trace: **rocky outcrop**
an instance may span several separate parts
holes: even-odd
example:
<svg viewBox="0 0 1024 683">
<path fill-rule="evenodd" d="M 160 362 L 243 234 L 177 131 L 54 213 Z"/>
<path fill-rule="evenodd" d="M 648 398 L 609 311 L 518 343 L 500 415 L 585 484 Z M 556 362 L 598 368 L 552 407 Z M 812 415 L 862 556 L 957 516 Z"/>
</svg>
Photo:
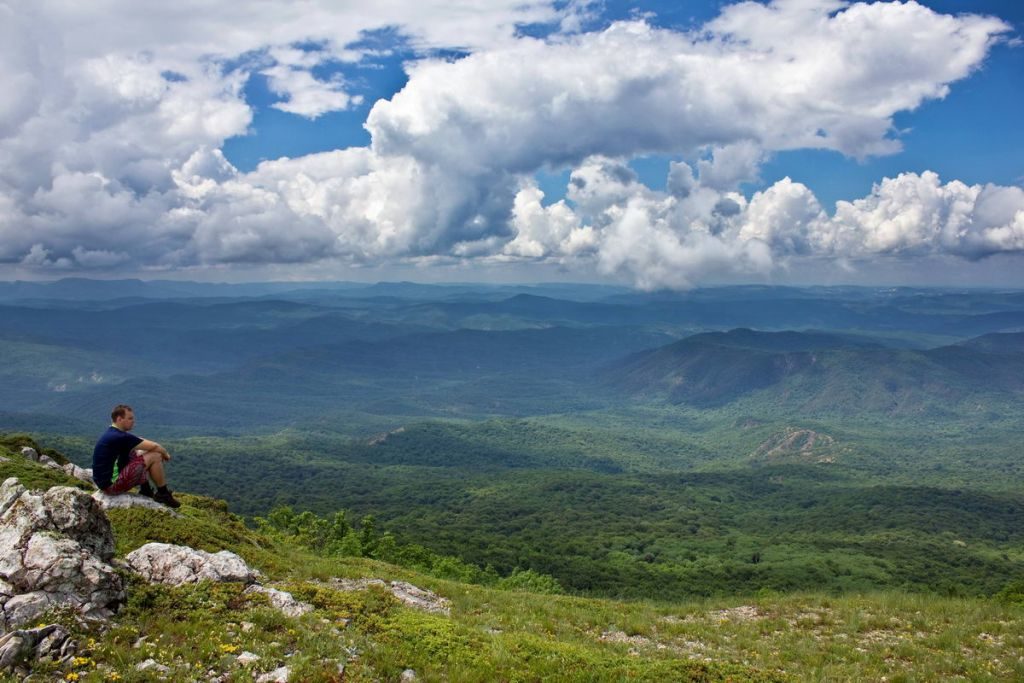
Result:
<svg viewBox="0 0 1024 683">
<path fill-rule="evenodd" d="M 92 469 L 79 467 L 73 463 L 68 463 L 62 467 L 64 472 L 73 477 L 92 485 L 95 485 L 92 476 Z"/>
<path fill-rule="evenodd" d="M 313 610 L 313 605 L 296 600 L 290 593 L 276 589 L 265 587 L 261 585 L 255 584 L 248 587 L 244 593 L 259 593 L 265 595 L 272 606 L 288 617 L 299 617 Z"/>
<path fill-rule="evenodd" d="M 62 465 L 61 465 L 48 455 L 40 454 L 33 448 L 27 446 L 20 449 L 21 455 L 27 459 L 53 469 L 63 469 Z"/>
<path fill-rule="evenodd" d="M 63 468 L 60 464 L 50 457 L 44 454 L 39 456 L 39 463 L 49 468 L 54 469 L 63 470 Z"/>
<path fill-rule="evenodd" d="M 42 493 L 30 492 L 12 477 L 0 487 L 0 627 L 7 630 L 32 620 L 52 605 L 68 605 L 88 617 L 106 618 L 124 600 L 124 591 L 121 578 L 110 564 L 114 553 L 114 540 L 109 522 L 97 503 L 85 492 L 69 487 L 54 487 Z"/>
<path fill-rule="evenodd" d="M 243 559 L 236 554 L 225 550 L 215 553 L 210 553 L 188 547 L 161 543 L 149 543 L 128 554 L 125 558 L 130 568 L 150 582 L 171 585 L 179 585 L 201 581 L 255 583 L 259 574 L 247 565 Z"/>
<path fill-rule="evenodd" d="M 383 587 L 393 594 L 402 603 L 410 607 L 424 611 L 448 615 L 450 611 L 450 601 L 428 590 L 420 588 L 407 582 L 397 581 L 386 582 L 381 579 L 372 578 L 354 579 L 345 579 L 335 578 L 331 580 L 332 587 L 346 592 L 365 590 L 372 586 L 379 586 Z"/>
<path fill-rule="evenodd" d="M 36 628 L 12 631 L 0 637 L 0 671 L 13 669 L 19 665 L 29 665 L 36 661 L 67 659 L 75 655 L 76 645 L 69 633 L 62 625 L 52 624 Z"/>
<path fill-rule="evenodd" d="M 52 469 L 59 469 L 71 476 L 93 485 L 92 470 L 80 467 L 70 462 L 62 465 L 48 455 L 38 453 L 34 448 L 26 446 L 20 449 L 21 454 L 25 459 L 35 462 Z"/>
<path fill-rule="evenodd" d="M 149 582 L 176 586 L 202 581 L 247 583 L 246 594 L 265 594 L 270 605 L 289 617 L 299 617 L 314 610 L 312 605 L 297 600 L 288 592 L 263 586 L 258 583 L 260 576 L 258 571 L 249 567 L 237 554 L 224 550 L 213 554 L 188 547 L 162 543 L 149 543 L 128 554 L 125 559 L 129 567 Z"/>
<path fill-rule="evenodd" d="M 129 493 L 114 495 L 107 494 L 98 490 L 92 494 L 92 498 L 105 510 L 135 507 L 158 511 L 179 518 L 181 515 L 171 508 L 157 502 L 151 498 L 138 494 Z"/>
</svg>

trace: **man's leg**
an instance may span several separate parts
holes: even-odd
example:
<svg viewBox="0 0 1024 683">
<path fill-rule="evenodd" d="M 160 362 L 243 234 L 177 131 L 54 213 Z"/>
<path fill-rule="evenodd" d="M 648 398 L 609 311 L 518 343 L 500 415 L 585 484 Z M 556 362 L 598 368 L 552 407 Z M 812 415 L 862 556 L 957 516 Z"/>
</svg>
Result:
<svg viewBox="0 0 1024 683">
<path fill-rule="evenodd" d="M 163 462 L 161 454 L 156 451 L 148 451 L 143 454 L 149 476 L 158 488 L 165 486 L 166 482 L 163 466 Z"/>
<path fill-rule="evenodd" d="M 175 499 L 168 488 L 167 490 L 162 457 L 160 453 L 155 451 L 150 451 L 143 454 L 149 475 L 158 489 L 153 497 L 155 501 L 170 507 L 175 508 L 180 507 L 180 502 Z"/>
</svg>

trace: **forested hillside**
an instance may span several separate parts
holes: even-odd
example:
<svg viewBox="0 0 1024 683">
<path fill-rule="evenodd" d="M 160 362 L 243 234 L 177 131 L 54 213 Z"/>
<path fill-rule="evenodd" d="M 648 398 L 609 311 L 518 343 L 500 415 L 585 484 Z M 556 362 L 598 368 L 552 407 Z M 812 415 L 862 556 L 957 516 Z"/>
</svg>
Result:
<svg viewBox="0 0 1024 683">
<path fill-rule="evenodd" d="M 588 286 L 419 286 L 412 283 L 210 286 L 195 283 L 77 282 L 3 287 L 1 427 L 30 432 L 85 466 L 112 404 L 126 401 L 136 407 L 139 433 L 170 447 L 172 485 L 225 499 L 243 516 L 264 516 L 282 505 L 328 518 L 343 509 L 355 520 L 369 514 L 398 541 L 505 575 L 525 569 L 552 577 L 572 593 L 620 597 L 745 595 L 813 589 L 844 593 L 886 589 L 973 596 L 995 596 L 1024 572 L 1024 467 L 1018 453 L 1024 423 L 1022 404 L 1024 295 L 1018 292 L 891 289 L 738 287 L 652 294 Z"/>
</svg>

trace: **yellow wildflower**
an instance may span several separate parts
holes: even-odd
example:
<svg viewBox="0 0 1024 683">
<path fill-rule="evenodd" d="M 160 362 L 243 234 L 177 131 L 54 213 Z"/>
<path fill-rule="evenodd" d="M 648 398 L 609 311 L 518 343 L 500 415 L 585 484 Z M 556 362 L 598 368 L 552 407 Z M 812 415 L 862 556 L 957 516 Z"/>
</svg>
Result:
<svg viewBox="0 0 1024 683">
<path fill-rule="evenodd" d="M 220 650 L 224 653 L 233 653 L 237 652 L 240 648 L 236 645 L 224 644 L 220 644 Z"/>
<path fill-rule="evenodd" d="M 78 673 L 71 672 L 71 673 L 66 674 L 65 679 L 67 681 L 78 681 L 80 677 Z"/>
</svg>

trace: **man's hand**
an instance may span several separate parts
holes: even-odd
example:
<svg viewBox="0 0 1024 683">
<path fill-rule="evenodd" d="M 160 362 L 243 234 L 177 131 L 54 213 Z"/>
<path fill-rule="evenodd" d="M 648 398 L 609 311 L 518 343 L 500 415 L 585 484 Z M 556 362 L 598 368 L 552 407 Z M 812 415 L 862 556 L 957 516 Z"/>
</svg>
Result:
<svg viewBox="0 0 1024 683">
<path fill-rule="evenodd" d="M 162 461 L 169 461 L 171 457 L 168 451 L 164 447 L 157 443 L 149 440 L 144 439 L 136 448 L 142 451 L 155 451 L 161 454 Z"/>
</svg>

